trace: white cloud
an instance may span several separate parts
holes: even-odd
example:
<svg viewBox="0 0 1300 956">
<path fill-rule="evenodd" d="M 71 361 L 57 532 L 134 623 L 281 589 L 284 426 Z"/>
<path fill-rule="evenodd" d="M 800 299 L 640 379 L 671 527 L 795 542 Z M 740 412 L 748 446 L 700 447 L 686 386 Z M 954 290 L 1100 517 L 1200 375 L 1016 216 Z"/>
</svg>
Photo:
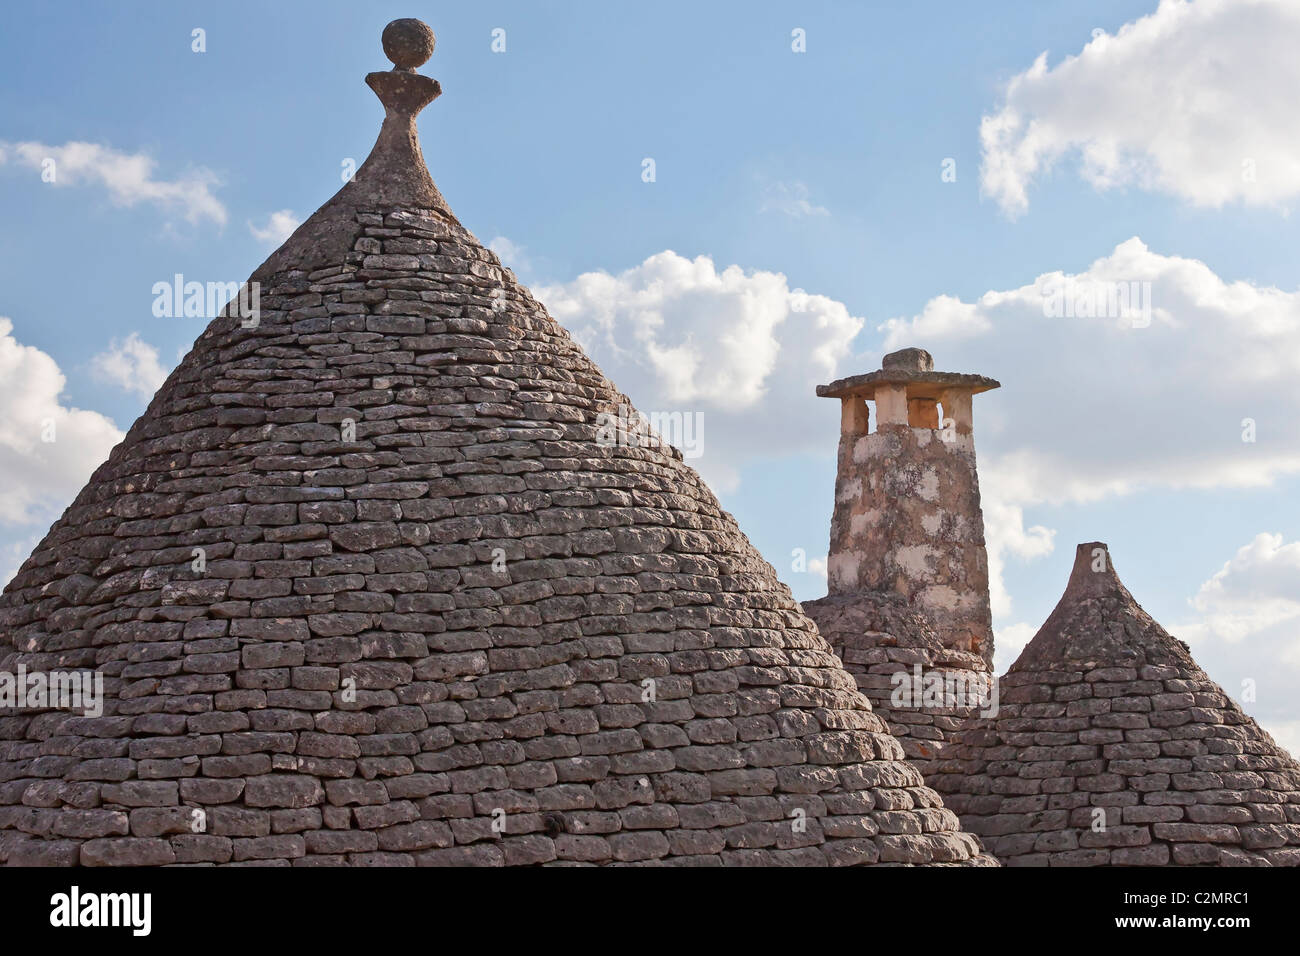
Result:
<svg viewBox="0 0 1300 956">
<path fill-rule="evenodd" d="M 1015 290 L 987 293 L 971 305 L 949 298 L 931 300 L 919 316 L 885 322 L 886 348 L 917 345 L 931 349 L 940 368 L 1000 376 L 1005 390 L 976 398 L 976 439 L 981 451 L 981 483 L 995 489 L 997 499 L 1014 504 L 1085 502 L 1148 488 L 1262 487 L 1283 474 L 1300 472 L 1300 392 L 1293 386 L 1300 374 L 1300 293 L 1221 278 L 1201 261 L 1155 253 L 1134 237 L 1078 274 L 1049 273 Z M 1134 327 L 1134 316 L 1047 317 L 1044 306 L 1060 288 L 1103 293 L 1121 283 L 1151 304 L 1149 327 Z M 1255 421 L 1255 442 L 1243 441 L 1245 419 Z"/>
<path fill-rule="evenodd" d="M 496 236 L 488 244 L 488 248 L 495 253 L 505 266 L 518 274 L 527 271 L 531 265 L 523 246 L 514 242 L 505 236 Z"/>
<path fill-rule="evenodd" d="M 291 210 L 283 209 L 270 214 L 265 226 L 259 227 L 249 222 L 248 227 L 253 237 L 262 243 L 277 247 L 285 242 L 301 223 Z"/>
<path fill-rule="evenodd" d="M 1201 261 L 1155 253 L 1134 237 L 1077 274 L 1047 273 L 1016 289 L 989 291 L 973 302 L 938 295 L 913 316 L 881 324 L 885 350 L 914 345 L 931 349 L 939 368 L 1001 377 L 1005 388 L 976 398 L 975 418 L 994 616 L 1001 622 L 1015 621 L 1004 574 L 1011 562 L 1037 560 L 1053 552 L 1055 532 L 1031 516 L 1038 506 L 1090 502 L 1143 490 L 1261 486 L 1300 469 L 1300 394 L 1292 385 L 1300 375 L 1300 293 L 1221 278 Z M 824 453 L 835 410 L 814 395 L 814 385 L 873 366 L 874 356 L 851 357 L 850 343 L 862 324 L 840 302 L 790 289 L 785 277 L 662 252 L 623 274 L 591 273 L 537 294 L 643 411 L 702 411 L 707 422 L 704 458 L 692 461 L 717 488 L 731 491 L 746 466 L 798 453 Z M 1110 315 L 1049 318 L 1044 309 L 1054 290 L 1107 291 L 1120 281 L 1139 283 L 1130 309 Z M 1034 628 L 1024 622 L 999 625 L 999 659 L 1009 664 Z M 1244 418 L 1256 419 L 1256 442 L 1242 442 Z M 1141 306 L 1150 302 L 1149 326 Z"/>
<path fill-rule="evenodd" d="M 835 379 L 839 362 L 849 354 L 849 343 L 864 324 L 837 301 L 789 287 L 785 275 L 762 271 L 747 272 L 735 264 L 719 271 L 708 256 L 690 260 L 667 250 L 616 276 L 603 272 L 585 273 L 569 283 L 536 289 L 538 296 L 642 412 L 700 412 L 704 423 L 702 457 L 691 461 L 717 489 L 734 489 L 742 467 L 754 461 L 806 451 L 826 452 L 828 434 L 807 424 L 835 412 L 815 396 L 815 385 Z"/>
<path fill-rule="evenodd" d="M 810 200 L 808 187 L 802 182 L 795 181 L 790 183 L 782 182 L 771 182 L 765 187 L 760 212 L 776 211 L 795 218 L 814 216 L 829 216 L 829 210 L 822 206 L 813 204 Z"/>
<path fill-rule="evenodd" d="M 1300 679 L 1300 541 L 1285 543 L 1282 535 L 1264 532 L 1257 535 L 1202 584 L 1189 603 L 1193 613 L 1188 620 L 1170 627 L 1170 632 L 1190 643 L 1200 666 L 1273 734 L 1279 745 L 1300 756 L 1300 721 L 1295 721 L 1295 688 Z"/>
<path fill-rule="evenodd" d="M 1008 557 L 1029 561 L 1050 554 L 1054 547 L 1055 531 L 1038 524 L 1025 528 L 1022 508 L 999 497 L 1001 488 L 997 479 L 981 473 L 981 503 L 984 520 L 987 551 L 991 609 L 995 619 L 1011 614 L 1012 600 L 1004 581 L 1004 570 Z"/>
<path fill-rule="evenodd" d="M 1262 532 L 1246 545 L 1214 575 L 1202 585 L 1191 604 L 1203 616 L 1200 626 L 1194 629 L 1193 636 L 1202 639 L 1213 637 L 1232 643 L 1238 643 L 1250 636 L 1300 618 L 1300 541 L 1284 545 L 1282 535 Z M 1286 656 L 1300 667 L 1300 640 L 1295 640 Z"/>
<path fill-rule="evenodd" d="M 1270 720 L 1265 728 L 1273 737 L 1277 744 L 1294 756 L 1300 756 L 1300 721 L 1290 720 Z"/>
<path fill-rule="evenodd" d="M 1025 526 L 1024 512 L 1036 505 L 1090 502 L 1147 489 L 1258 487 L 1300 470 L 1300 393 L 1293 384 L 1300 376 L 1300 293 L 1221 278 L 1199 260 L 1156 254 L 1134 237 L 1078 274 L 1048 273 L 1017 289 L 987 292 L 973 303 L 942 295 L 929 301 L 916 316 L 883 323 L 886 349 L 915 345 L 931 350 L 940 369 L 984 374 L 1001 379 L 1005 388 L 975 398 L 975 421 L 995 617 L 1011 613 L 1001 574 L 1008 558 L 1034 559 L 1052 551 L 1052 531 L 1038 525 Z M 1120 283 L 1134 295 L 1129 304 L 1150 303 L 1149 326 L 1140 308 L 1098 316 L 1048 317 L 1044 311 L 1068 288 L 1073 304 L 1111 306 L 1105 296 Z M 1243 441 L 1245 419 L 1255 420 L 1255 442 Z"/>
<path fill-rule="evenodd" d="M 207 219 L 223 225 L 228 217 L 225 208 L 210 191 L 218 182 L 216 175 L 202 167 L 197 167 L 172 180 L 154 179 L 155 161 L 143 153 L 124 153 L 99 143 L 71 142 L 58 146 L 29 141 L 13 143 L 0 143 L 0 165 L 10 156 L 19 164 L 47 175 L 46 170 L 52 170 L 53 178 L 48 182 L 55 187 L 95 184 L 105 187 L 112 202 L 127 207 L 143 202 L 152 203 L 167 211 L 179 211 L 190 223 Z"/>
<path fill-rule="evenodd" d="M 999 675 L 1005 673 L 1037 632 L 1037 626 L 1024 622 L 994 627 L 994 672 Z"/>
<path fill-rule="evenodd" d="M 66 381 L 56 362 L 47 353 L 19 343 L 12 335 L 12 320 L 0 317 L 0 408 L 5 412 L 0 418 L 0 524 L 23 524 L 47 520 L 73 500 L 95 467 L 105 460 L 110 450 L 123 436 L 111 420 L 95 412 L 66 407 L 58 400 Z"/>
<path fill-rule="evenodd" d="M 166 379 L 169 370 L 160 363 L 158 350 L 141 339 L 138 333 L 133 332 L 123 341 L 113 340 L 108 349 L 94 356 L 90 363 L 93 376 L 98 380 L 136 394 L 147 400 L 151 398 Z"/>
<path fill-rule="evenodd" d="M 1219 207 L 1226 203 L 1277 204 L 1300 194 L 1300 135 L 1294 122 L 1295 102 L 1300 96 L 1300 5 L 1291 0 L 1162 0 L 1156 12 L 1121 27 L 1115 35 L 1100 33 L 1078 53 L 1049 68 L 1046 53 L 1008 83 L 1000 109 L 982 119 L 982 188 L 1012 217 L 1026 211 L 1031 183 L 1067 154 L 1078 158 L 1081 174 L 1099 190 L 1128 185 L 1170 193 L 1197 206 Z"/>
</svg>

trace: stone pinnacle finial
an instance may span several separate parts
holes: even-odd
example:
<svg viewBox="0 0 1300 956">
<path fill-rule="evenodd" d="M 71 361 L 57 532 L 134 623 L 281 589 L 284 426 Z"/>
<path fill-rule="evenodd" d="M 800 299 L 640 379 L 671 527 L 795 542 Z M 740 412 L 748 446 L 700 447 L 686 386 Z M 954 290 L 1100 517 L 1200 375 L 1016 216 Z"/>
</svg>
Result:
<svg viewBox="0 0 1300 956">
<path fill-rule="evenodd" d="M 1081 543 L 1077 546 L 1075 560 L 1063 599 L 1079 600 L 1116 595 L 1124 590 L 1115 570 L 1106 544 L 1098 541 Z"/>
<path fill-rule="evenodd" d="M 292 237 L 263 264 L 254 277 L 259 279 L 291 268 L 309 272 L 320 265 L 338 262 L 354 249 L 358 212 L 385 214 L 394 210 L 432 210 L 449 221 L 455 219 L 429 173 L 420 146 L 416 118 L 423 108 L 442 94 L 440 82 L 414 70 L 429 60 L 437 42 L 431 27 L 414 18 L 393 20 L 382 30 L 382 49 L 393 65 L 392 69 L 367 73 L 365 81 L 383 103 L 385 114 L 378 137 L 367 159 L 337 194 L 299 227 Z"/>
<path fill-rule="evenodd" d="M 438 81 L 415 72 L 415 68 L 427 62 L 435 49 L 436 39 L 431 28 L 420 20 L 407 18 L 393 21 L 384 29 L 381 40 L 385 54 L 394 65 L 392 71 L 371 73 L 366 76 L 366 82 L 379 97 L 389 115 L 412 118 L 442 92 Z"/>
<path fill-rule="evenodd" d="M 410 72 L 427 62 L 434 51 L 437 40 L 432 29 L 422 21 L 412 18 L 402 18 L 390 22 L 383 31 L 381 40 L 385 54 L 395 65 L 395 70 Z"/>
</svg>

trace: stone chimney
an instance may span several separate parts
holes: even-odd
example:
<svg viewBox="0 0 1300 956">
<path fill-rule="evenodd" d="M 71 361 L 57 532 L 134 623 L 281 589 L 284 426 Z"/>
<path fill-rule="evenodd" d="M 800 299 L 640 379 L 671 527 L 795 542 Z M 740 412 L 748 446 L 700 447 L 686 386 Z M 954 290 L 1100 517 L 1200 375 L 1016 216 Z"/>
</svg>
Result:
<svg viewBox="0 0 1300 956">
<path fill-rule="evenodd" d="M 972 395 L 999 387 L 999 382 L 979 375 L 935 372 L 931 354 L 917 347 L 886 354 L 880 370 L 817 387 L 818 396 L 840 399 L 842 410 L 838 466 L 828 562 L 829 597 L 850 596 L 864 592 L 894 592 L 927 616 L 945 648 L 970 652 L 992 661 L 992 638 L 987 561 L 972 430 Z M 876 429 L 869 429 L 869 403 L 875 403 Z"/>
</svg>

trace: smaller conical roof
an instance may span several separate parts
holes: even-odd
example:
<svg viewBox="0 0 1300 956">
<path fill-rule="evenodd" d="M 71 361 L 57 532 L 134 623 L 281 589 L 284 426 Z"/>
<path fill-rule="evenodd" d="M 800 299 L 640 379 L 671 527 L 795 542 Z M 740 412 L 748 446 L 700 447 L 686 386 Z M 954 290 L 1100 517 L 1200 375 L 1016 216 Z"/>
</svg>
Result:
<svg viewBox="0 0 1300 956">
<path fill-rule="evenodd" d="M 1105 543 L 1080 543 L 1066 591 L 1046 622 L 1002 679 L 997 716 L 973 719 L 961 730 L 944 763 L 927 777 L 970 832 L 981 835 L 997 858 L 1011 865 L 1300 865 L 1300 765 L 1195 664 L 1189 649 L 1153 620 L 1119 581 Z"/>
</svg>

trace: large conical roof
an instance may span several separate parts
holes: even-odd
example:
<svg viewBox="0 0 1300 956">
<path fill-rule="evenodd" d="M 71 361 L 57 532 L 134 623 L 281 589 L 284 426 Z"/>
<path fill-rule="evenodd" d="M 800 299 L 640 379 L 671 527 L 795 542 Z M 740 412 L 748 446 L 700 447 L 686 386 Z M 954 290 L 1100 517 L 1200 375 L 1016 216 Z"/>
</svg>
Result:
<svg viewBox="0 0 1300 956">
<path fill-rule="evenodd" d="M 0 597 L 0 671 L 91 669 L 106 681 L 102 716 L 39 708 L 0 714 L 0 859 L 12 864 L 312 863 L 339 864 L 627 862 L 824 864 L 990 862 L 904 755 L 805 615 L 696 475 L 669 446 L 605 440 L 598 417 L 628 403 L 509 272 L 452 215 L 423 167 L 413 115 L 439 92 L 435 82 L 411 72 L 433 48 L 421 25 L 399 20 L 384 36 L 398 70 L 367 77 L 389 112 L 375 150 L 356 177 L 258 270 L 262 309 L 257 321 L 218 317 Z"/>
<path fill-rule="evenodd" d="M 1079 544 L 1067 590 L 1046 622 L 1002 679 L 998 715 L 970 720 L 963 728 L 942 766 L 928 777 L 971 831 L 981 835 L 1000 860 L 1015 865 L 1300 865 L 1300 766 L 1196 665 L 1187 646 L 1170 635 L 1139 606 L 1117 577 L 1106 544 Z"/>
</svg>

